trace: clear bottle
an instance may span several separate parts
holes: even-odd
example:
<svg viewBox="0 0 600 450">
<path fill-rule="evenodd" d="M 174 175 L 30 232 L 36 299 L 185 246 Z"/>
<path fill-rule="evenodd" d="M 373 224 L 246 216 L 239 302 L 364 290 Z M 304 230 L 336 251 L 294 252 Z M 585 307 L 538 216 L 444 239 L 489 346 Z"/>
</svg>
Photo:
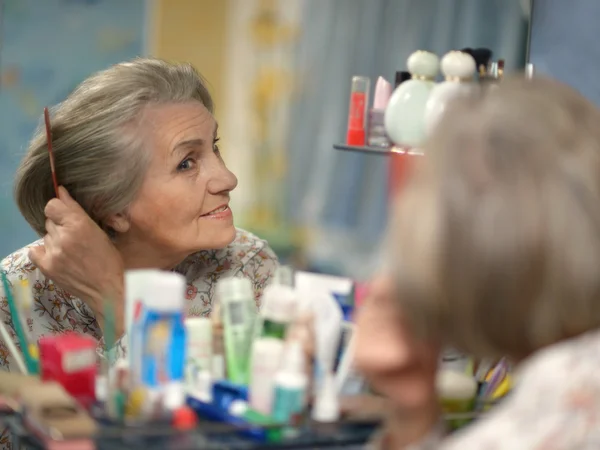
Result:
<svg viewBox="0 0 600 450">
<path fill-rule="evenodd" d="M 350 99 L 348 125 L 346 141 L 347 145 L 356 146 L 364 146 L 366 141 L 367 112 L 369 103 L 370 81 L 369 77 L 359 76 L 353 76 L 352 81 Z"/>
</svg>

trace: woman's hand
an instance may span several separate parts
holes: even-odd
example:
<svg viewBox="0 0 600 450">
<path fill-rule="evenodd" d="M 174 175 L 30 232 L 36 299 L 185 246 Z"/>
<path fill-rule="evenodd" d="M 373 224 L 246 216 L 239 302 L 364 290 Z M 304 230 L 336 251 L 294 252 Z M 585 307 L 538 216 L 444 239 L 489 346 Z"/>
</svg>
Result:
<svg viewBox="0 0 600 450">
<path fill-rule="evenodd" d="M 28 254 L 31 260 L 47 278 L 51 279 L 56 285 L 87 303 L 94 312 L 101 327 L 103 327 L 103 301 L 113 301 L 115 306 L 116 330 L 119 336 L 123 330 L 124 278 L 124 266 L 120 254 L 104 231 L 95 223 L 63 187 L 59 187 L 60 198 L 55 198 L 49 201 L 45 209 L 46 221 L 46 233 L 43 245 L 31 248 Z"/>
<path fill-rule="evenodd" d="M 389 400 L 390 415 L 388 416 L 392 422 L 390 429 L 394 430 L 394 441 L 403 446 L 421 439 L 435 426 L 440 416 L 435 387 L 435 379 L 440 350 L 436 344 L 419 340 L 413 336 L 396 299 L 393 279 L 386 276 L 381 276 L 371 282 L 368 295 L 358 312 L 356 319 L 356 362 L 359 369 L 365 376 L 374 389 Z"/>
</svg>

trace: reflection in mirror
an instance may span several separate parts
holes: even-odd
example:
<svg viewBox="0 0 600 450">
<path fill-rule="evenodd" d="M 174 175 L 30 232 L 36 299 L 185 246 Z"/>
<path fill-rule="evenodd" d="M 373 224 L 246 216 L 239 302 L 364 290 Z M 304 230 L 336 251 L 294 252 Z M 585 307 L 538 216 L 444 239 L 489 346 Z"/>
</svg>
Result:
<svg viewBox="0 0 600 450">
<path fill-rule="evenodd" d="M 302 70 L 297 75 L 301 94 L 293 98 L 290 123 L 295 124 L 289 131 L 289 194 L 291 205 L 287 206 L 296 222 L 307 223 L 310 229 L 317 228 L 315 246 L 319 254 L 340 256 L 336 262 L 343 265 L 341 270 L 361 276 L 379 264 L 378 246 L 384 231 L 389 201 L 388 188 L 391 181 L 389 159 L 369 155 L 332 151 L 331 145 L 345 140 L 348 122 L 348 103 L 352 76 L 357 75 L 369 77 L 373 88 L 379 75 L 395 85 L 396 72 L 408 71 L 408 57 L 417 50 L 427 50 L 441 58 L 451 50 L 472 49 L 488 49 L 491 54 L 476 56 L 478 67 L 482 58 L 493 73 L 498 73 L 498 61 L 503 60 L 505 74 L 524 69 L 529 17 L 528 0 L 363 0 L 304 0 L 302 32 L 298 39 L 296 67 Z"/>
</svg>

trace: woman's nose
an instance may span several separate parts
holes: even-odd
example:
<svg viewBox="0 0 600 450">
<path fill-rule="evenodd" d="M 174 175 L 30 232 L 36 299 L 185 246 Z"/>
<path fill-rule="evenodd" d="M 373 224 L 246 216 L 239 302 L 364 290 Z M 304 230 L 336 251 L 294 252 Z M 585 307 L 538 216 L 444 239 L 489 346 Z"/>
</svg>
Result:
<svg viewBox="0 0 600 450">
<path fill-rule="evenodd" d="M 237 177 L 221 162 L 214 170 L 210 179 L 207 186 L 208 190 L 211 194 L 227 193 L 235 189 L 238 183 Z"/>
</svg>

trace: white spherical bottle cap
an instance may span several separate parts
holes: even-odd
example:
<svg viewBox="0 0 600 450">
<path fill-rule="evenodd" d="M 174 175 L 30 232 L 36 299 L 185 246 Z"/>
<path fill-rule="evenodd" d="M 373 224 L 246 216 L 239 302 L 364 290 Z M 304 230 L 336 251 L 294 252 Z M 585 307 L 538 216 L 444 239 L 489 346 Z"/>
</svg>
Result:
<svg viewBox="0 0 600 450">
<path fill-rule="evenodd" d="M 433 53 L 426 51 L 420 50 L 411 54 L 408 59 L 407 62 L 408 71 L 415 77 L 421 77 L 431 79 L 435 78 L 439 71 L 439 57 Z"/>
<path fill-rule="evenodd" d="M 250 280 L 246 278 L 232 277 L 228 277 L 219 281 L 217 285 L 217 291 L 220 302 L 224 299 L 246 299 L 249 297 L 254 298 L 252 285 Z"/>
<path fill-rule="evenodd" d="M 476 63 L 473 57 L 468 53 L 457 51 L 451 51 L 442 58 L 441 65 L 442 74 L 447 78 L 454 80 L 468 80 L 473 78 L 476 68 Z"/>
</svg>

